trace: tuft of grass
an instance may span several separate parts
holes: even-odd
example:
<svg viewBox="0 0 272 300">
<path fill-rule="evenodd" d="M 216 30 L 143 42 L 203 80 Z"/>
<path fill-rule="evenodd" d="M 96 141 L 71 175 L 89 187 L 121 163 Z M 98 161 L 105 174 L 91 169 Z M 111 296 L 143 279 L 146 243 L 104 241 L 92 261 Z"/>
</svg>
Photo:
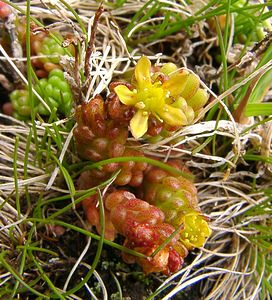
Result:
<svg viewBox="0 0 272 300">
<path fill-rule="evenodd" d="M 272 215 L 272 189 L 268 187 L 264 192 L 267 197 L 267 200 L 261 203 L 256 205 L 247 211 L 246 211 L 245 215 L 249 217 L 259 217 L 262 219 L 258 222 L 252 223 L 249 227 L 256 230 L 256 234 L 249 239 L 257 246 L 258 251 L 257 258 L 256 273 L 255 280 L 258 281 L 261 277 L 260 286 L 260 290 L 259 295 L 260 299 L 268 299 L 269 295 L 271 296 L 272 292 L 272 285 L 271 281 L 272 267 L 272 225 L 271 221 Z"/>
</svg>

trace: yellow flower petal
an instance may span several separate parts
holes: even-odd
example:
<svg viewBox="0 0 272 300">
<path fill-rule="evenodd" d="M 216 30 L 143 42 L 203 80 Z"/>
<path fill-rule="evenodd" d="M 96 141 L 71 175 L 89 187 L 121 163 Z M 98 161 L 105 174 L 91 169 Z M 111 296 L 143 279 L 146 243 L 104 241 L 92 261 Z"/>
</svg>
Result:
<svg viewBox="0 0 272 300">
<path fill-rule="evenodd" d="M 135 70 L 135 76 L 137 83 L 139 86 L 144 88 L 145 85 L 151 84 L 151 80 L 150 73 L 151 63 L 149 59 L 145 56 L 142 56 L 136 65 Z"/>
<path fill-rule="evenodd" d="M 175 74 L 168 79 L 170 80 L 165 81 L 162 86 L 162 87 L 166 92 L 170 92 L 170 95 L 174 97 L 179 96 L 184 89 L 188 80 L 189 76 L 189 73 L 187 72 L 181 72 L 183 73 L 179 73 Z"/>
<path fill-rule="evenodd" d="M 167 104 L 165 104 L 164 108 L 161 110 L 157 112 L 161 119 L 163 119 L 163 121 L 172 126 L 178 126 L 187 125 L 187 119 L 185 115 L 182 110 L 171 106 Z"/>
<path fill-rule="evenodd" d="M 133 117 L 130 122 L 130 126 L 131 132 L 134 138 L 137 139 L 141 137 L 147 132 L 148 128 L 148 112 L 142 110 L 138 110 Z"/>
<path fill-rule="evenodd" d="M 129 88 L 124 85 L 119 85 L 115 87 L 114 90 L 117 95 L 122 103 L 126 105 L 134 105 L 137 103 L 137 99 L 135 94 Z"/>
</svg>

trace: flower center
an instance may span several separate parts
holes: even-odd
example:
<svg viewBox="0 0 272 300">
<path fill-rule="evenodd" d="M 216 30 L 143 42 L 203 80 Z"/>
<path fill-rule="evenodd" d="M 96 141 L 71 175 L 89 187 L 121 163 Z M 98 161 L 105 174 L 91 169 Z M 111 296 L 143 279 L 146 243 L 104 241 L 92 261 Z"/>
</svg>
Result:
<svg viewBox="0 0 272 300">
<path fill-rule="evenodd" d="M 138 90 L 137 97 L 138 102 L 135 106 L 139 109 L 141 109 L 152 112 L 155 112 L 161 109 L 164 105 L 164 91 L 161 87 L 157 87 L 153 85 L 150 85 L 150 86 L 142 88 L 143 89 Z"/>
</svg>

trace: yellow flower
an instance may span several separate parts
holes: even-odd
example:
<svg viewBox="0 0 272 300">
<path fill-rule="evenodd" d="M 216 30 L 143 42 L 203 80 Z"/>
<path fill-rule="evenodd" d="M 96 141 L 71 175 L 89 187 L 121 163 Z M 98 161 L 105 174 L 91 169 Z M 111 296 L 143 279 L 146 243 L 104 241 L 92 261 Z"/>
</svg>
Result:
<svg viewBox="0 0 272 300">
<path fill-rule="evenodd" d="M 148 119 L 151 114 L 161 121 L 171 126 L 182 126 L 188 124 L 188 121 L 186 116 L 179 104 L 181 98 L 181 94 L 184 89 L 188 79 L 189 74 L 187 71 L 171 74 L 168 79 L 162 83 L 159 79 L 152 80 L 150 71 L 151 67 L 151 62 L 147 57 L 142 56 L 136 65 L 134 74 L 135 76 L 135 87 L 132 91 L 124 85 L 119 85 L 114 89 L 121 102 L 126 105 L 134 106 L 137 110 L 130 122 L 131 134 L 137 139 L 143 136 L 148 131 Z"/>
<path fill-rule="evenodd" d="M 182 220 L 184 224 L 184 229 L 181 234 L 180 239 L 186 247 L 188 250 L 197 247 L 197 248 L 202 247 L 207 239 L 211 234 L 212 232 L 210 228 L 209 227 L 208 223 L 202 215 L 198 212 L 191 211 L 179 219 Z"/>
</svg>

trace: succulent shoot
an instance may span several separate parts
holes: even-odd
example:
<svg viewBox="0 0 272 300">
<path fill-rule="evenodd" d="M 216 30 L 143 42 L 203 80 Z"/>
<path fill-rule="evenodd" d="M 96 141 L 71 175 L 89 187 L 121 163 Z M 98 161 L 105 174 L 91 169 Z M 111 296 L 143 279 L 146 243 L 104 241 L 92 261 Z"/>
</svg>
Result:
<svg viewBox="0 0 272 300">
<path fill-rule="evenodd" d="M 44 98 L 48 105 L 52 108 L 57 108 L 58 112 L 65 116 L 69 116 L 71 112 L 72 106 L 73 105 L 72 92 L 68 83 L 65 79 L 63 71 L 59 69 L 53 69 L 49 74 L 48 79 L 43 78 L 39 80 L 39 81 L 35 86 L 36 91 Z M 45 108 L 42 103 L 38 103 L 38 112 L 43 115 L 47 115 L 49 113 Z"/>
<path fill-rule="evenodd" d="M 49 74 L 48 79 L 43 78 L 36 83 L 34 87 L 37 92 L 44 100 L 49 106 L 52 109 L 56 108 L 58 113 L 65 116 L 69 116 L 71 112 L 73 103 L 72 92 L 69 85 L 65 79 L 63 71 L 59 69 L 53 69 Z M 15 90 L 10 94 L 10 98 L 12 103 L 13 109 L 13 116 L 21 120 L 26 120 L 30 119 L 32 107 L 30 101 L 29 95 L 27 90 Z M 36 96 L 32 97 L 34 102 L 33 109 L 41 115 L 48 115 L 49 113 L 45 106 L 40 102 Z"/>
<path fill-rule="evenodd" d="M 181 226 L 183 227 L 180 237 L 180 241 L 185 245 L 187 249 L 191 249 L 195 247 L 199 247 L 203 246 L 206 240 L 211 235 L 211 230 L 208 224 L 207 219 L 201 212 L 198 206 L 197 191 L 193 183 L 181 176 L 177 177 L 172 176 L 168 173 L 156 167 L 151 167 L 144 177 L 144 200 L 161 209 L 165 215 L 165 221 L 174 227 L 177 228 Z M 172 165 L 177 168 L 181 167 L 177 162 L 173 161 Z"/>
<path fill-rule="evenodd" d="M 114 192 L 107 196 L 105 203 L 106 208 L 110 210 L 110 217 L 112 223 L 119 233 L 123 235 L 125 238 L 124 246 L 144 254 L 149 257 L 145 258 L 140 258 L 123 253 L 123 257 L 126 262 L 131 263 L 137 262 L 141 265 L 145 273 L 156 272 L 161 272 L 168 274 L 178 271 L 181 267 L 183 263 L 183 259 L 187 254 L 187 250 L 179 241 L 179 232 L 175 232 L 174 227 L 164 222 L 164 214 L 160 209 L 140 199 L 135 198 L 133 194 L 126 191 L 119 190 L 121 191 Z M 156 255 L 152 256 L 153 252 L 165 242 L 167 238 L 171 238 L 165 246 L 160 249 Z"/>
<path fill-rule="evenodd" d="M 76 142 L 78 153 L 81 157 L 93 161 L 99 161 L 111 158 L 124 156 L 129 157 L 144 157 L 144 155 L 141 151 L 131 148 L 127 142 L 128 134 L 128 126 L 119 122 L 119 118 L 116 120 L 110 119 L 109 114 L 110 106 L 105 105 L 104 101 L 99 95 L 87 102 L 83 103 L 76 108 L 76 114 L 77 126 L 74 131 L 74 135 Z M 89 171 L 90 185 L 85 187 L 88 188 L 92 187 L 93 177 L 99 176 L 105 179 L 110 177 L 114 171 L 121 170 L 115 180 L 115 184 L 122 186 L 129 185 L 135 187 L 142 184 L 144 170 L 147 168 L 147 164 L 143 162 L 126 161 L 121 163 L 112 163 L 105 165 L 98 170 Z M 87 174 L 83 174 L 83 178 L 86 178 Z"/>
</svg>

